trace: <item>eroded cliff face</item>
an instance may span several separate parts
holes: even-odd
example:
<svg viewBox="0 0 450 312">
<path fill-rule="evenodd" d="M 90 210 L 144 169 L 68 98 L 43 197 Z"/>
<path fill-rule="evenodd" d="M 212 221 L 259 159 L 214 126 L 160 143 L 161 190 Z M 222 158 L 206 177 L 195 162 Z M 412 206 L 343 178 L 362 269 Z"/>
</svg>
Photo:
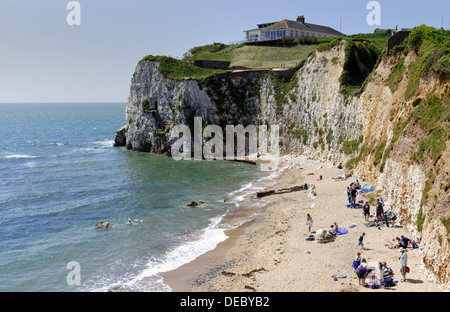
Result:
<svg viewBox="0 0 450 312">
<path fill-rule="evenodd" d="M 404 67 L 408 68 L 418 57 L 415 52 L 410 51 L 405 57 L 402 53 L 383 58 L 359 99 L 360 104 L 363 109 L 364 131 L 364 141 L 368 151 L 355 168 L 357 175 L 364 175 L 372 181 L 376 181 L 376 189 L 380 191 L 380 195 L 396 212 L 403 226 L 422 239 L 420 252 L 423 260 L 423 268 L 431 279 L 442 285 L 444 289 L 450 289 L 449 246 L 449 234 L 444 225 L 450 214 L 449 169 L 450 154 L 448 137 L 442 154 L 435 159 L 427 155 L 423 160 L 417 160 L 423 141 L 429 134 L 427 130 L 420 126 L 420 121 L 412 118 L 415 105 L 430 105 L 424 100 L 432 94 L 439 98 L 448 97 L 448 77 L 431 75 L 421 80 L 416 92 L 409 99 L 404 96 L 410 80 L 407 72 L 398 80 L 393 91 L 386 83 L 394 67 L 404 58 Z"/>
<path fill-rule="evenodd" d="M 131 82 L 131 88 L 126 113 L 126 145 L 128 149 L 158 153 L 168 153 L 175 138 L 172 132 L 173 125 L 185 124 L 193 128 L 193 117 L 201 117 L 205 125 L 280 125 L 280 148 L 283 155 L 301 155 L 316 159 L 348 164 L 347 171 L 364 177 L 374 185 L 377 191 L 373 196 L 381 196 L 396 212 L 402 225 L 422 238 L 421 251 L 424 271 L 445 289 L 450 289 L 449 249 L 449 235 L 443 222 L 450 217 L 449 173 L 450 159 L 448 144 L 438 159 L 418 161 L 414 157 L 422 139 L 428 135 L 416 122 L 409 122 L 417 99 L 423 99 L 429 94 L 448 94 L 448 77 L 431 77 L 421 82 L 414 95 L 406 99 L 405 92 L 408 85 L 407 69 L 393 87 L 387 85 L 394 67 L 401 59 L 406 69 L 418 56 L 412 51 L 406 56 L 401 53 L 383 57 L 358 95 L 341 94 L 339 81 L 345 59 L 344 42 L 327 51 L 313 53 L 296 73 L 286 81 L 275 78 L 272 73 L 261 75 L 228 73 L 213 76 L 201 81 L 193 79 L 176 80 L 168 79 L 158 70 L 158 61 L 141 61 L 137 66 Z"/>
</svg>

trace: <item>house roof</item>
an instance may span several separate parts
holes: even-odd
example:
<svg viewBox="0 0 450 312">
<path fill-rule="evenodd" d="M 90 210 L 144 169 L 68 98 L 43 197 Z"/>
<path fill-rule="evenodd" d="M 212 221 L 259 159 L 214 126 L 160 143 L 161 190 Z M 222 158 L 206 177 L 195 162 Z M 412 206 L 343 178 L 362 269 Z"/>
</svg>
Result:
<svg viewBox="0 0 450 312">
<path fill-rule="evenodd" d="M 297 29 L 303 31 L 310 31 L 322 33 L 326 33 L 332 35 L 338 36 L 342 36 L 343 34 L 341 32 L 337 31 L 330 27 L 318 25 L 307 23 L 303 23 L 284 19 L 285 20 L 275 23 L 272 25 L 268 27 L 261 29 L 266 31 L 269 30 L 273 30 L 283 28 L 290 28 Z"/>
</svg>

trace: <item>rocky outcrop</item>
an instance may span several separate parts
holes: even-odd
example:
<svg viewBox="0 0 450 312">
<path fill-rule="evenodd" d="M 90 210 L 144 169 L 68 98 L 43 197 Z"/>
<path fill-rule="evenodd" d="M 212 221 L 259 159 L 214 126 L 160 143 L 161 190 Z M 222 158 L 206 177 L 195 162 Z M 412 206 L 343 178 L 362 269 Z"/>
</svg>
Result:
<svg viewBox="0 0 450 312">
<path fill-rule="evenodd" d="M 127 126 L 123 126 L 117 130 L 114 143 L 114 147 L 117 147 L 126 146 L 126 133 L 128 129 L 128 127 Z"/>
<path fill-rule="evenodd" d="M 186 205 L 186 206 L 191 207 L 199 206 L 200 205 L 204 204 L 204 202 L 203 201 L 199 201 L 191 200 L 187 202 Z"/>
<path fill-rule="evenodd" d="M 110 223 L 105 221 L 100 221 L 96 223 L 94 227 L 97 229 L 107 229 L 112 227 Z"/>
<path fill-rule="evenodd" d="M 128 129 L 126 133 L 126 145 L 127 149 L 163 154 L 169 151 L 166 142 L 172 143 L 176 138 L 172 133 L 173 125 L 189 125 L 193 133 L 194 117 L 201 117 L 204 125 L 242 125 L 254 124 L 257 107 L 257 91 L 255 79 L 234 79 L 227 73 L 210 77 L 201 82 L 194 79 L 174 80 L 168 79 L 158 70 L 159 62 L 143 60 L 137 66 L 131 82 L 130 94 L 126 111 L 126 125 Z"/>
</svg>

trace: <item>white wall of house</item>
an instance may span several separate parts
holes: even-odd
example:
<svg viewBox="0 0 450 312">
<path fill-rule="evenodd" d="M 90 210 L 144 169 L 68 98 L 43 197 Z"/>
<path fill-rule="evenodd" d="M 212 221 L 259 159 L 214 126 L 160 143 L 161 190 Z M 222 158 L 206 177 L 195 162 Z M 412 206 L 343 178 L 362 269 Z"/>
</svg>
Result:
<svg viewBox="0 0 450 312">
<path fill-rule="evenodd" d="M 261 30 L 259 29 L 252 29 L 254 30 L 250 30 L 246 31 L 246 40 L 249 41 L 257 41 L 261 40 Z"/>
<path fill-rule="evenodd" d="M 291 36 L 296 38 L 305 37 L 325 38 L 332 37 L 331 35 L 325 33 L 321 33 L 309 31 L 305 31 L 291 28 L 282 28 L 273 30 L 255 29 L 246 31 L 246 40 L 249 41 L 272 40 L 279 39 L 284 36 Z"/>
</svg>

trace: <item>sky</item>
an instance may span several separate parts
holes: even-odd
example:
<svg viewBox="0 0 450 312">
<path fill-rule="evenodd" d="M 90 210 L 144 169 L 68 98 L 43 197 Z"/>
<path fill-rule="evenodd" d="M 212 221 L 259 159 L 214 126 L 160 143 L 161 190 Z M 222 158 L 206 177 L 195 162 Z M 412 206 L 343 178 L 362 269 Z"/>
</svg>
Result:
<svg viewBox="0 0 450 312">
<path fill-rule="evenodd" d="M 407 28 L 424 24 L 438 28 L 450 29 L 450 1 L 380 0 L 380 25 L 369 25 L 366 17 L 374 11 L 374 7 L 366 8 L 370 0 L 276 0 L 229 0 L 225 1 L 209 0 L 79 0 L 80 9 L 78 14 L 80 25 L 69 25 L 67 18 L 76 12 L 72 7 L 66 8 L 70 0 L 0 0 L 0 103 L 43 102 L 127 102 L 131 79 L 138 61 L 147 55 L 165 55 L 179 58 L 192 47 L 219 42 L 227 44 L 244 40 L 244 30 L 256 28 L 256 24 L 286 19 L 295 20 L 298 15 L 304 15 L 307 23 L 329 26 L 348 35 L 359 33 L 371 33 L 377 28 Z"/>
</svg>

